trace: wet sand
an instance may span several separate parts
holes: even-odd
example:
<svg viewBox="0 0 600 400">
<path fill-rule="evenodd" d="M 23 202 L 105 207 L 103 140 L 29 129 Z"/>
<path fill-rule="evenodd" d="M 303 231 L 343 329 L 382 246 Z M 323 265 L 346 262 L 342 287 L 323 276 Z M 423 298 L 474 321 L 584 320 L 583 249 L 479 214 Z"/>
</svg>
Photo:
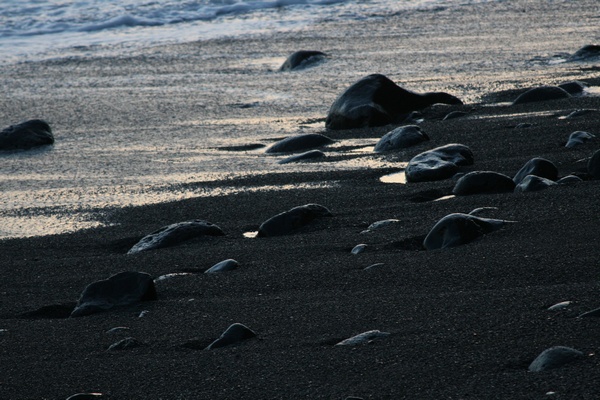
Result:
<svg viewBox="0 0 600 400">
<path fill-rule="evenodd" d="M 0 309 L 0 398 L 65 398 L 77 392 L 99 392 L 112 399 L 240 398 L 417 399 L 425 398 L 522 399 L 526 398 L 597 399 L 597 321 L 575 317 L 600 306 L 598 295 L 599 182 L 591 180 L 532 193 L 479 195 L 432 201 L 451 192 L 453 181 L 386 185 L 378 179 L 425 149 L 457 142 L 471 147 L 476 164 L 462 170 L 492 170 L 513 176 L 528 159 L 541 156 L 555 163 L 561 176 L 585 171 L 587 159 L 598 149 L 598 138 L 571 150 L 563 147 L 569 133 L 580 130 L 599 135 L 600 97 L 588 96 L 508 107 L 520 88 L 578 80 L 599 86 L 598 62 L 558 62 L 595 39 L 599 11 L 594 1 L 565 2 L 519 1 L 441 9 L 433 13 L 408 12 L 363 23 L 327 24 L 297 33 L 161 47 L 122 57 L 56 60 L 0 67 L 5 96 L 1 101 L 0 116 L 5 125 L 33 117 L 50 120 L 58 140 L 52 150 L 3 155 L 3 217 L 88 215 L 107 226 L 65 234 L 0 241 L 4 262 Z M 224 147 L 271 143 L 276 139 L 303 132 L 324 132 L 323 119 L 336 96 L 353 81 L 376 71 L 415 91 L 446 91 L 464 99 L 467 105 L 426 109 L 421 127 L 432 141 L 408 150 L 382 155 L 351 151 L 373 144 L 392 127 L 325 132 L 339 142 L 327 149 L 324 162 L 277 165 L 282 156 L 266 156 L 262 150 L 232 151 Z M 81 318 L 25 318 L 23 314 L 52 304 L 71 307 L 87 284 L 125 270 L 145 271 L 155 277 L 174 272 L 193 273 L 157 282 L 158 300 Z M 516 222 L 471 244 L 438 251 L 424 251 L 418 246 L 435 222 L 451 212 L 468 212 L 479 207 L 496 207 L 483 215 Z M 218 224 L 227 235 L 136 255 L 124 254 L 143 236 L 163 226 L 197 217 Z M 304 203 L 321 203 L 335 214 L 288 236 L 250 239 L 243 237 L 272 215 Z M 581 350 L 586 357 L 556 370 L 532 374 L 526 367 L 541 351 L 556 344 Z M 292 50 L 311 48 L 331 54 L 327 63 L 296 73 L 274 72 Z M 236 321 L 256 331 L 258 339 L 212 351 L 200 350 Z M 352 348 L 333 346 L 345 338 L 374 329 L 392 333 L 388 339 Z M 240 261 L 241 269 L 213 276 L 201 272 L 227 257 Z M 130 335 L 148 346 L 119 352 L 106 351 L 111 344 Z M 361 233 L 373 222 L 393 218 L 401 222 L 371 233 Z M 576 109 L 597 110 L 574 119 L 560 119 Z M 441 121 L 452 110 L 469 111 L 467 117 Z M 573 302 L 564 310 L 551 312 L 546 308 L 562 301 Z M 359 242 L 369 245 L 364 253 L 353 255 L 349 252 Z M 119 334 L 105 333 L 117 325 L 130 328 Z M 378 263 L 384 265 L 365 272 L 365 267 Z M 527 129 L 514 129 L 521 123 L 533 124 Z M 199 349 L 185 347 L 193 339 Z"/>
</svg>

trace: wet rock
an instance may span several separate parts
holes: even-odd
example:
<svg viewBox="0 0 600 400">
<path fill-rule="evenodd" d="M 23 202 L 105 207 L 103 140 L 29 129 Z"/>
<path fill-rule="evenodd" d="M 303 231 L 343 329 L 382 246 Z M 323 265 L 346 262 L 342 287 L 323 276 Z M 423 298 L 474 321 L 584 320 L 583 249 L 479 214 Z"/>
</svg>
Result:
<svg viewBox="0 0 600 400">
<path fill-rule="evenodd" d="M 444 217 L 435 224 L 423 241 L 423 246 L 428 250 L 440 249 L 458 246 L 469 243 L 485 235 L 501 228 L 507 221 L 495 219 L 481 218 L 470 214 L 454 213 Z"/>
<path fill-rule="evenodd" d="M 279 164 L 285 164 L 305 161 L 309 160 L 313 160 L 325 157 L 325 153 L 319 150 L 310 150 L 310 151 L 299 154 L 286 158 L 283 160 L 279 161 Z"/>
<path fill-rule="evenodd" d="M 420 126 L 411 125 L 399 127 L 387 133 L 379 140 L 374 149 L 375 152 L 383 152 L 401 149 L 417 145 L 418 144 L 429 140 L 429 136 L 421 130 Z"/>
<path fill-rule="evenodd" d="M 289 56 L 280 68 L 280 71 L 287 71 L 298 70 L 313 66 L 320 63 L 326 59 L 326 54 L 319 51 L 314 51 L 303 50 L 295 52 Z"/>
<path fill-rule="evenodd" d="M 558 170 L 556 166 L 550 161 L 542 158 L 533 158 L 526 163 L 515 175 L 513 178 L 514 184 L 519 184 L 526 176 L 530 175 L 534 175 L 554 181 L 558 180 Z"/>
<path fill-rule="evenodd" d="M 216 264 L 204 272 L 209 274 L 216 273 L 231 271 L 236 269 L 240 266 L 238 262 L 236 260 L 230 259 L 226 259 Z"/>
<path fill-rule="evenodd" d="M 592 134 L 584 131 L 576 131 L 571 133 L 566 144 L 565 143 L 565 147 L 570 148 L 583 144 L 589 140 L 594 138 L 596 137 Z"/>
<path fill-rule="evenodd" d="M 279 141 L 274 144 L 268 149 L 267 148 L 266 153 L 291 153 L 324 146 L 335 142 L 330 138 L 321 134 L 302 134 L 300 135 L 292 136 Z"/>
<path fill-rule="evenodd" d="M 419 154 L 412 158 L 409 162 L 405 170 L 406 178 L 408 182 L 419 182 L 440 180 L 449 178 L 458 172 L 460 166 L 472 165 L 475 160 L 471 151 L 467 146 L 460 144 L 448 144 Z"/>
<path fill-rule="evenodd" d="M 254 332 L 244 325 L 239 323 L 235 323 L 228 327 L 226 331 L 223 332 L 221 336 L 209 345 L 205 350 L 210 350 L 218 348 L 227 346 L 241 342 L 245 340 L 253 338 L 257 336 L 255 332 Z"/>
<path fill-rule="evenodd" d="M 561 346 L 557 346 L 544 350 L 529 366 L 529 371 L 534 372 L 540 372 L 561 367 L 566 364 L 574 361 L 583 358 L 583 353 L 573 348 Z"/>
<path fill-rule="evenodd" d="M 190 220 L 166 226 L 146 236 L 130 249 L 127 254 L 135 254 L 143 251 L 147 251 L 177 245 L 193 238 L 204 236 L 222 236 L 226 234 L 217 226 L 207 221 L 201 220 Z"/>
<path fill-rule="evenodd" d="M 257 237 L 265 237 L 285 235 L 290 233 L 308 224 L 315 219 L 323 217 L 331 217 L 332 215 L 330 211 L 325 207 L 318 204 L 306 204 L 306 205 L 295 207 L 288 211 L 286 211 L 272 217 L 260 225 L 257 235 Z"/>
<path fill-rule="evenodd" d="M 453 190 L 453 194 L 459 196 L 486 193 L 497 193 L 512 192 L 515 187 L 515 183 L 509 176 L 499 173 L 491 171 L 475 171 L 466 174 L 459 178 Z"/>
<path fill-rule="evenodd" d="M 588 162 L 587 166 L 588 172 L 593 179 L 600 179 L 600 150 L 597 150 L 592 156 Z"/>
<path fill-rule="evenodd" d="M 533 88 L 528 90 L 517 97 L 512 104 L 515 105 L 519 104 L 543 101 L 562 99 L 571 97 L 571 95 L 564 89 L 557 86 L 543 86 L 541 87 Z"/>
<path fill-rule="evenodd" d="M 348 88 L 335 100 L 330 109 L 326 121 L 326 128 L 336 130 L 380 126 L 404 120 L 411 112 L 421 110 L 436 103 L 455 104 L 463 104 L 459 99 L 449 94 L 440 92 L 419 94 L 402 88 L 383 75 L 374 74 L 365 77 L 355 83 Z"/>
<path fill-rule="evenodd" d="M 38 119 L 33 119 L 18 124 L 12 125 L 4 129 L 0 133 L 0 150 L 31 149 L 29 148 L 45 145 L 49 145 L 54 143 L 54 138 L 50 126 L 46 121 Z"/>
<path fill-rule="evenodd" d="M 108 310 L 114 307 L 130 305 L 142 301 L 147 301 L 156 300 L 157 296 L 153 279 L 149 274 L 141 272 L 128 271 L 115 274 L 107 279 L 94 282 L 88 285 L 84 290 L 79 299 L 75 308 L 71 313 L 71 317 L 80 317 Z"/>
<path fill-rule="evenodd" d="M 583 181 L 580 177 L 573 175 L 568 175 L 556 181 L 556 183 L 562 185 L 566 185 L 578 183 Z"/>
<path fill-rule="evenodd" d="M 521 182 L 515 186 L 514 192 L 517 193 L 531 192 L 543 190 L 548 188 L 548 187 L 556 185 L 557 183 L 551 180 L 534 175 L 527 175 Z"/>
<path fill-rule="evenodd" d="M 145 344 L 132 337 L 128 337 L 121 340 L 110 345 L 107 351 L 113 351 L 126 350 L 145 346 Z"/>
<path fill-rule="evenodd" d="M 361 253 L 364 252 L 367 246 L 366 244 L 358 244 L 351 250 L 351 254 L 356 255 Z"/>
<path fill-rule="evenodd" d="M 350 338 L 344 340 L 336 344 L 336 346 L 353 346 L 365 344 L 370 343 L 374 341 L 384 339 L 391 335 L 387 332 L 382 332 L 378 330 L 371 330 L 357 335 Z"/>
<path fill-rule="evenodd" d="M 600 45 L 591 44 L 584 46 L 578 50 L 571 56 L 570 61 L 578 61 L 596 58 L 600 57 Z"/>
</svg>

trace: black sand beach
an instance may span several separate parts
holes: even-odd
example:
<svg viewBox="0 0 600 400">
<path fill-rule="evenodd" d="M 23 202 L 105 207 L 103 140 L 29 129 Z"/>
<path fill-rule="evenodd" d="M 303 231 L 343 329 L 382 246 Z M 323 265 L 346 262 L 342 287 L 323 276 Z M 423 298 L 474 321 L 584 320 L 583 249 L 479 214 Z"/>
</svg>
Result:
<svg viewBox="0 0 600 400">
<path fill-rule="evenodd" d="M 0 291 L 0 399 L 64 399 L 76 393 L 99 393 L 111 399 L 344 399 L 351 396 L 367 399 L 598 399 L 598 380 L 598 319 L 577 317 L 600 306 L 598 291 L 600 182 L 587 176 L 587 161 L 600 147 L 598 137 L 571 149 L 563 147 L 570 133 L 581 130 L 600 136 L 600 97 L 591 95 L 509 106 L 523 88 L 577 80 L 600 86 L 600 61 L 553 63 L 557 59 L 597 40 L 598 5 L 592 0 L 577 2 L 516 1 L 447 8 L 428 13 L 410 12 L 372 20 L 368 27 L 360 22 L 314 27 L 300 33 L 205 42 L 149 49 L 146 54 L 104 58 L 54 60 L 0 67 L 4 91 L 0 111 L 4 125 L 35 117 L 51 121 L 58 146 L 73 147 L 86 133 L 100 128 L 108 141 L 143 143 L 177 149 L 183 161 L 190 149 L 273 143 L 274 139 L 306 132 L 322 132 L 339 143 L 323 149 L 326 159 L 304 165 L 275 165 L 277 157 L 255 156 L 270 166 L 244 173 L 242 151 L 218 151 L 223 166 L 217 179 L 206 179 L 202 165 L 194 172 L 204 178 L 179 180 L 172 185 L 181 192 L 237 187 L 239 191 L 139 206 L 77 205 L 72 212 L 88 211 L 108 225 L 68 234 L 0 240 L 4 271 Z M 424 109 L 421 127 L 432 140 L 413 148 L 381 155 L 349 151 L 374 142 L 395 126 L 325 132 L 323 121 L 334 98 L 355 80 L 377 71 L 416 91 L 446 91 L 463 99 L 466 104 Z M 418 153 L 451 142 L 470 146 L 476 162 L 460 171 L 497 171 L 512 177 L 529 160 L 538 156 L 554 162 L 561 177 L 575 173 L 585 180 L 529 193 L 480 194 L 433 201 L 452 192 L 453 179 L 405 184 L 382 183 L 379 177 L 396 171 Z M 188 273 L 156 282 L 157 299 L 78 318 L 66 318 L 86 285 L 123 271 L 144 271 L 156 278 L 169 273 Z M 467 213 L 479 207 L 493 207 L 477 215 L 514 222 L 471 243 L 448 249 L 425 251 L 420 244 L 433 225 L 449 213 Z M 130 255 L 125 253 L 143 236 L 171 223 L 200 218 L 221 226 L 226 236 L 190 240 L 176 246 Z M 334 216 L 317 220 L 287 236 L 244 238 L 270 216 L 310 202 L 326 206 Z M 120 168 L 126 182 L 132 169 L 139 168 L 140 181 L 162 170 L 133 149 L 107 169 L 105 184 L 117 184 Z M 582 358 L 550 371 L 530 372 L 527 367 L 544 349 L 562 345 L 582 351 Z M 299 72 L 274 72 L 290 51 L 311 48 L 325 51 L 331 59 L 317 67 Z M 258 338 L 215 350 L 203 350 L 234 322 L 252 328 Z M 358 346 L 334 346 L 340 341 L 371 329 L 391 333 L 387 338 Z M 216 274 L 202 273 L 218 262 L 231 257 L 242 265 L 237 270 Z M 109 345 L 130 336 L 145 344 L 132 350 L 108 351 Z M 396 218 L 398 222 L 363 234 L 371 223 Z M 84 152 L 90 164 L 102 164 L 103 155 Z M 19 182 L 4 181 L 4 202 Z M 442 120 L 451 111 L 467 111 L 465 117 Z M 65 191 L 91 190 L 84 180 Z M 594 110 L 575 118 L 560 118 L 580 109 Z M 367 251 L 353 256 L 351 249 L 362 242 Z M 549 312 L 548 307 L 569 300 L 567 307 Z M 164 175 L 180 173 L 175 161 Z M 33 204 L 29 213 L 51 212 Z M 107 334 L 115 326 L 129 329 Z"/>
</svg>

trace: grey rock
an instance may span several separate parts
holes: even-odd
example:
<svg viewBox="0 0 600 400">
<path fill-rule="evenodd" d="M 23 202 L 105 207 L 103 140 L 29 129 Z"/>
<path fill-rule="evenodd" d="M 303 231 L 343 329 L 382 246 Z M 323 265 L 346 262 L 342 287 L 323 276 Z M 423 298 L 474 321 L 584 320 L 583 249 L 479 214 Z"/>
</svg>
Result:
<svg viewBox="0 0 600 400">
<path fill-rule="evenodd" d="M 565 143 L 565 147 L 570 148 L 583 144 L 587 141 L 596 137 L 592 134 L 584 131 L 576 131 L 571 133 L 566 144 Z"/>
<path fill-rule="evenodd" d="M 313 51 L 301 50 L 295 52 L 289 56 L 280 68 L 280 71 L 287 71 L 298 70 L 313 66 L 325 60 L 327 55 L 325 53 L 318 51 Z"/>
<path fill-rule="evenodd" d="M 226 234 L 217 226 L 207 221 L 201 220 L 191 220 L 169 225 L 158 230 L 144 237 L 128 251 L 128 254 L 135 254 L 143 251 L 147 251 L 177 245 L 193 238 L 204 236 L 222 236 Z"/>
<path fill-rule="evenodd" d="M 554 181 L 558 180 L 558 169 L 551 161 L 541 158 L 537 157 L 530 160 L 517 172 L 513 178 L 514 184 L 519 184 L 526 176 L 530 175 L 534 175 Z"/>
<path fill-rule="evenodd" d="M 279 161 L 279 164 L 285 164 L 305 161 L 309 160 L 313 160 L 325 157 L 325 153 L 319 150 L 311 150 L 306 152 L 289 157 Z"/>
<path fill-rule="evenodd" d="M 364 268 L 363 270 L 368 271 L 372 270 L 385 266 L 385 263 L 374 263 L 376 264 L 372 264 Z"/>
<path fill-rule="evenodd" d="M 374 149 L 375 152 L 383 152 L 401 149 L 413 146 L 429 140 L 428 135 L 422 131 L 420 127 L 415 125 L 401 126 L 385 134 L 377 143 Z"/>
<path fill-rule="evenodd" d="M 289 234 L 298 229 L 308 224 L 315 219 L 323 217 L 331 217 L 332 215 L 330 211 L 325 207 L 318 204 L 308 204 L 296 207 L 272 217 L 260 225 L 257 235 L 257 237 L 267 237 L 284 235 Z"/>
<path fill-rule="evenodd" d="M 401 221 L 397 219 L 387 219 L 383 220 L 377 221 L 369 225 L 366 231 L 360 232 L 363 233 L 371 232 L 373 231 L 385 228 L 398 224 Z"/>
<path fill-rule="evenodd" d="M 592 156 L 588 162 L 587 166 L 588 172 L 594 180 L 595 179 L 600 179 L 600 150 L 597 150 Z"/>
<path fill-rule="evenodd" d="M 121 340 L 110 345 L 107 351 L 113 351 L 126 350 L 139 347 L 143 347 L 146 345 L 145 344 L 132 337 L 128 337 Z"/>
<path fill-rule="evenodd" d="M 543 86 L 530 89 L 520 95 L 516 98 L 512 104 L 515 105 L 534 102 L 554 100 L 568 98 L 573 97 L 566 90 L 557 86 Z"/>
<path fill-rule="evenodd" d="M 366 244 L 358 244 L 351 250 L 351 254 L 356 255 L 360 254 L 360 253 L 364 252 L 367 246 Z"/>
<path fill-rule="evenodd" d="M 353 346 L 365 344 L 370 343 L 376 340 L 380 340 L 389 337 L 390 333 L 386 332 L 382 332 L 378 330 L 371 330 L 354 336 L 350 338 L 344 340 L 336 344 L 336 346 Z"/>
<path fill-rule="evenodd" d="M 120 326 L 119 327 L 115 327 L 110 329 L 105 332 L 107 334 L 115 334 L 129 331 L 130 329 L 131 328 Z"/>
<path fill-rule="evenodd" d="M 424 239 L 423 246 L 428 250 L 440 249 L 458 246 L 469 243 L 485 235 L 501 228 L 507 221 L 495 219 L 481 218 L 470 214 L 454 213 L 444 217 L 436 223 Z"/>
<path fill-rule="evenodd" d="M 455 104 L 463 104 L 459 99 L 446 93 L 439 92 L 419 94 L 402 88 L 383 75 L 373 74 L 361 79 L 346 89 L 334 102 L 330 108 L 326 121 L 326 129 L 336 130 L 380 126 L 403 120 L 413 111 L 421 110 L 436 103 Z"/>
<path fill-rule="evenodd" d="M 582 352 L 572 348 L 563 346 L 556 346 L 545 350 L 529 365 L 529 371 L 534 372 L 540 372 L 561 367 L 566 364 L 584 357 Z"/>
<path fill-rule="evenodd" d="M 266 150 L 266 153 L 291 153 L 321 147 L 335 142 L 330 138 L 321 134 L 302 134 L 289 137 L 279 141 Z"/>
<path fill-rule="evenodd" d="M 556 181 L 557 184 L 564 185 L 568 185 L 578 183 L 583 181 L 580 177 L 573 175 L 568 175 Z"/>
<path fill-rule="evenodd" d="M 467 146 L 460 144 L 449 144 L 444 146 L 438 147 L 421 153 L 412 158 L 409 162 L 405 170 L 406 178 L 408 182 L 419 182 L 441 180 L 449 178 L 456 174 L 461 166 L 472 165 L 474 161 L 473 153 Z"/>
<path fill-rule="evenodd" d="M 102 399 L 106 397 L 101 393 L 78 393 L 68 397 L 66 400 L 93 400 Z"/>
<path fill-rule="evenodd" d="M 531 192 L 543 190 L 548 188 L 548 187 L 556 185 L 557 183 L 551 180 L 534 175 L 527 175 L 521 182 L 515 186 L 514 192 L 517 193 Z"/>
<path fill-rule="evenodd" d="M 147 301 L 156 300 L 157 296 L 153 279 L 149 274 L 141 272 L 128 271 L 115 274 L 107 279 L 94 282 L 90 284 L 85 288 L 80 297 L 75 308 L 71 313 L 71 317 L 80 317 L 108 310 L 114 307 L 130 305 L 142 301 Z"/>
<path fill-rule="evenodd" d="M 560 119 L 572 119 L 580 117 L 595 112 L 597 112 L 597 110 L 591 109 L 579 109 L 581 110 L 577 110 L 570 112 L 567 116 L 559 118 Z"/>
<path fill-rule="evenodd" d="M 54 138 L 50 126 L 46 121 L 38 119 L 33 119 L 18 124 L 12 125 L 4 129 L 0 133 L 0 150 L 31 149 L 29 148 L 45 145 L 49 145 L 54 143 Z"/>
<path fill-rule="evenodd" d="M 239 267 L 239 263 L 235 260 L 231 259 L 226 259 L 216 264 L 204 272 L 209 274 L 216 273 L 231 271 L 236 269 Z"/>
<path fill-rule="evenodd" d="M 239 323 L 233 324 L 224 331 L 221 336 L 209 345 L 205 350 L 210 350 L 235 344 L 243 341 L 249 339 L 256 337 L 256 333 L 244 325 Z"/>
<path fill-rule="evenodd" d="M 565 301 L 554 304 L 546 309 L 549 311 L 558 311 L 563 310 L 570 306 L 573 302 L 571 301 Z"/>
<path fill-rule="evenodd" d="M 486 193 L 498 193 L 511 192 L 514 190 L 515 184 L 513 180 L 509 176 L 499 173 L 491 171 L 475 171 L 466 174 L 459 178 L 453 189 L 453 194 L 459 196 Z"/>
</svg>

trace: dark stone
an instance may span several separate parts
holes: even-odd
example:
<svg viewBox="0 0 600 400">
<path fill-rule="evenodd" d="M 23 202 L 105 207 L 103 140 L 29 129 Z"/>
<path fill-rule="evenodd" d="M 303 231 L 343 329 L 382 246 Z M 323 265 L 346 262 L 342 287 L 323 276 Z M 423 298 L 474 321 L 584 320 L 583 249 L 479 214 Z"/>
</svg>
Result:
<svg viewBox="0 0 600 400">
<path fill-rule="evenodd" d="M 39 309 L 21 314 L 21 318 L 32 319 L 57 319 L 68 318 L 71 314 L 76 306 L 76 302 L 70 302 L 68 303 L 56 304 L 40 307 Z"/>
<path fill-rule="evenodd" d="M 592 178 L 597 180 L 600 179 L 600 150 L 597 150 L 592 156 L 588 162 L 587 166 L 588 172 Z"/>
<path fill-rule="evenodd" d="M 587 115 L 591 113 L 597 112 L 599 110 L 591 109 L 579 109 L 581 110 L 577 110 L 573 111 L 563 118 L 566 119 L 572 119 L 577 118 L 582 116 Z"/>
<path fill-rule="evenodd" d="M 143 347 L 146 345 L 132 337 L 128 337 L 112 344 L 107 350 L 109 351 L 126 350 L 139 347 Z"/>
<path fill-rule="evenodd" d="M 367 344 L 377 340 L 382 340 L 380 339 L 388 338 L 391 334 L 387 332 L 382 332 L 378 330 L 371 330 L 354 336 L 337 343 L 336 346 L 354 346 L 358 345 Z"/>
<path fill-rule="evenodd" d="M 29 149 L 36 146 L 49 145 L 54 143 L 54 138 L 50 126 L 46 121 L 38 119 L 33 119 L 14 125 L 12 125 L 4 129 L 0 133 L 0 150 Z"/>
<path fill-rule="evenodd" d="M 418 111 L 437 103 L 452 104 L 462 104 L 461 100 L 449 94 L 441 92 L 436 92 L 420 94 L 401 88 L 384 75 L 374 74 L 363 78 L 349 87 L 335 100 L 330 109 L 326 121 L 326 128 L 334 130 L 348 129 L 366 127 L 381 126 L 400 121 L 413 111 Z"/>
<path fill-rule="evenodd" d="M 512 104 L 515 105 L 519 104 L 543 101 L 562 99 L 571 97 L 571 94 L 564 89 L 557 86 L 543 86 L 541 87 L 533 88 L 528 90 L 517 97 Z"/>
<path fill-rule="evenodd" d="M 272 217 L 260 225 L 257 235 L 257 237 L 265 237 L 285 235 L 291 233 L 295 230 L 301 228 L 317 218 L 332 216 L 331 212 L 325 207 L 317 204 L 306 204 L 306 205 L 295 207 L 288 211 L 286 211 Z"/>
<path fill-rule="evenodd" d="M 518 185 L 527 175 L 534 175 L 554 181 L 558 180 L 558 170 L 556 166 L 550 161 L 542 158 L 537 157 L 530 160 L 517 172 L 513 178 L 513 181 Z"/>
<path fill-rule="evenodd" d="M 317 134 L 303 134 L 286 138 L 275 143 L 270 148 L 266 150 L 266 153 L 288 153 L 302 151 L 331 144 L 335 141 L 325 135 Z"/>
<path fill-rule="evenodd" d="M 568 175 L 556 181 L 556 183 L 562 185 L 566 185 L 578 183 L 583 181 L 584 180 L 575 175 Z"/>
<path fill-rule="evenodd" d="M 108 310 L 114 307 L 130 305 L 142 301 L 150 301 L 158 299 L 153 279 L 149 274 L 141 272 L 128 271 L 115 274 L 107 279 L 94 282 L 88 285 L 84 290 L 79 299 L 75 308 L 71 313 L 71 317 L 80 317 Z"/>
<path fill-rule="evenodd" d="M 558 87 L 563 89 L 573 96 L 577 96 L 582 95 L 587 88 L 589 86 L 585 83 L 580 81 L 573 81 L 564 83 L 558 85 Z"/>
<path fill-rule="evenodd" d="M 129 250 L 127 254 L 133 254 L 145 251 L 177 245 L 187 240 L 198 237 L 205 236 L 222 236 L 226 234 L 217 226 L 209 222 L 202 220 L 192 220 L 166 226 L 148 235 L 143 238 Z"/>
<path fill-rule="evenodd" d="M 556 182 L 545 178 L 534 175 L 528 175 L 520 181 L 515 187 L 514 191 L 515 193 L 530 192 L 538 191 L 546 189 L 549 187 L 557 184 Z"/>
<path fill-rule="evenodd" d="M 204 272 L 207 273 L 218 273 L 222 272 L 231 271 L 239 267 L 239 263 L 235 260 L 231 259 L 226 259 L 216 264 Z"/>
<path fill-rule="evenodd" d="M 537 357 L 533 361 L 529 366 L 529 371 L 534 372 L 540 372 L 561 367 L 566 364 L 579 359 L 583 358 L 583 353 L 573 348 L 561 346 L 556 346 L 545 350 Z"/>
<path fill-rule="evenodd" d="M 318 51 L 310 51 L 302 50 L 292 53 L 286 60 L 280 68 L 280 71 L 288 71 L 306 68 L 314 65 L 321 62 L 325 59 L 326 55 L 325 53 Z"/>
<path fill-rule="evenodd" d="M 600 57 L 600 45 L 594 45 L 586 45 L 581 48 L 577 51 L 571 56 L 571 60 L 581 60 Z"/>
<path fill-rule="evenodd" d="M 417 155 L 410 160 L 405 170 L 405 173 L 407 182 L 419 182 L 441 180 L 449 178 L 458 172 L 459 166 L 472 165 L 475 160 L 471 151 L 467 146 L 460 144 L 449 144 L 447 145 L 432 149 Z"/>
<path fill-rule="evenodd" d="M 281 164 L 285 164 L 289 163 L 300 162 L 308 160 L 313 160 L 325 157 L 325 153 L 319 150 L 310 150 L 310 151 L 295 155 L 284 159 L 278 162 Z"/>
<path fill-rule="evenodd" d="M 453 190 L 453 195 L 469 195 L 483 193 L 497 193 L 512 192 L 515 187 L 515 183 L 509 176 L 499 173 L 491 171 L 474 171 L 462 176 L 457 182 Z"/>
<path fill-rule="evenodd" d="M 210 350 L 235 344 L 243 341 L 249 339 L 256 337 L 256 333 L 251 330 L 244 325 L 239 323 L 235 323 L 230 326 L 222 335 L 208 346 L 205 350 Z"/>
<path fill-rule="evenodd" d="M 591 139 L 595 138 L 596 137 L 592 134 L 584 131 L 576 131 L 571 133 L 566 144 L 565 143 L 565 147 L 570 148 L 572 148 L 578 145 L 580 145 Z"/>
<path fill-rule="evenodd" d="M 375 152 L 385 152 L 410 147 L 429 140 L 428 135 L 422 131 L 420 127 L 415 125 L 404 126 L 399 127 L 387 133 L 379 140 L 374 149 Z"/>
<path fill-rule="evenodd" d="M 454 247 L 469 243 L 485 235 L 501 228 L 506 221 L 494 219 L 481 218 L 470 214 L 454 213 L 446 216 L 436 223 L 425 238 L 423 244 L 426 250 L 433 250 Z"/>
</svg>

